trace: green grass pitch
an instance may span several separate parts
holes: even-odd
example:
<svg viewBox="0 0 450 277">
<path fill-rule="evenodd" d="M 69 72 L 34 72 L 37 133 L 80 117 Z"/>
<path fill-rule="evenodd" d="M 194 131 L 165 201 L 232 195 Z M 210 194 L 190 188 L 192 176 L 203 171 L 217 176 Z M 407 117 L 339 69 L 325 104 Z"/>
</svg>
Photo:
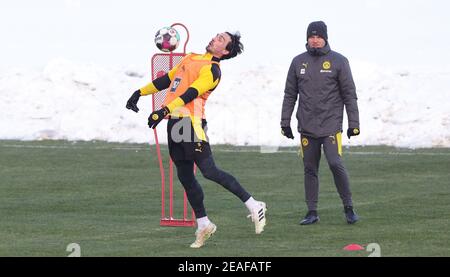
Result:
<svg viewBox="0 0 450 277">
<path fill-rule="evenodd" d="M 303 165 L 294 148 L 284 148 L 274 153 L 261 153 L 257 147 L 213 146 L 217 166 L 235 176 L 256 199 L 265 201 L 268 206 L 267 225 L 262 235 L 254 235 L 254 225 L 246 218 L 247 210 L 240 200 L 220 186 L 197 175 L 205 194 L 205 203 L 209 217 L 218 227 L 216 234 L 200 249 L 190 249 L 189 245 L 194 239 L 194 227 L 160 227 L 161 201 L 160 175 L 154 145 L 94 142 L 40 141 L 31 142 L 0 140 L 0 256 L 67 256 L 66 246 L 71 243 L 79 243 L 82 256 L 175 256 L 179 257 L 210 256 L 257 256 L 262 257 L 311 256 L 366 257 L 371 253 L 364 251 L 347 252 L 341 248 L 354 242 L 364 246 L 372 243 L 380 244 L 381 256 L 450 256 L 450 149 L 422 149 L 410 150 L 387 147 L 353 147 L 344 149 L 344 161 L 349 172 L 355 208 L 361 219 L 356 225 L 349 225 L 344 222 L 343 209 L 324 156 L 321 161 L 319 207 L 320 223 L 310 226 L 299 226 L 299 220 L 306 212 L 303 188 Z M 177 210 L 181 202 L 181 186 L 176 179 Z M 167 149 L 163 145 L 163 154 L 167 163 Z"/>
</svg>

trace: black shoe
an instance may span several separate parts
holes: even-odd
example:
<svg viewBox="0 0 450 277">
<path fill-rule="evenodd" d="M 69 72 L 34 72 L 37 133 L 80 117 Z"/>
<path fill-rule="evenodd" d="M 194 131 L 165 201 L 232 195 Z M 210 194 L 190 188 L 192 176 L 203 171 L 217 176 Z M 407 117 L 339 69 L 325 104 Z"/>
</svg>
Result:
<svg viewBox="0 0 450 277">
<path fill-rule="evenodd" d="M 355 213 L 352 206 L 345 206 L 344 209 L 344 211 L 347 223 L 349 224 L 353 224 L 357 222 L 359 220 L 359 216 Z"/>
<path fill-rule="evenodd" d="M 304 218 L 300 221 L 300 225 L 308 225 L 313 224 L 320 221 L 319 217 L 317 213 L 317 211 L 308 211 L 308 212 Z"/>
</svg>

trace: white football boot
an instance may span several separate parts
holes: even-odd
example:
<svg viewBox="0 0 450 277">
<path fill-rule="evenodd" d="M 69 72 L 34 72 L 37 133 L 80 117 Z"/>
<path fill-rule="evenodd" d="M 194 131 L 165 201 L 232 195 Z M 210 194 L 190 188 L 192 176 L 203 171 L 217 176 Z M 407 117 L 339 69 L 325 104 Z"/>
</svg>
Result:
<svg viewBox="0 0 450 277">
<path fill-rule="evenodd" d="M 190 245 L 191 248 L 199 248 L 203 246 L 206 240 L 207 240 L 215 233 L 217 228 L 216 225 L 211 222 L 206 226 L 206 227 L 200 230 L 198 230 L 195 232 L 196 238 L 195 242 Z"/>
<path fill-rule="evenodd" d="M 259 201 L 259 207 L 252 209 L 252 210 L 251 214 L 246 217 L 251 217 L 252 222 L 255 224 L 255 232 L 256 234 L 260 234 L 264 231 L 264 227 L 266 224 L 266 218 L 265 214 L 267 210 L 266 205 L 266 203 Z"/>
</svg>

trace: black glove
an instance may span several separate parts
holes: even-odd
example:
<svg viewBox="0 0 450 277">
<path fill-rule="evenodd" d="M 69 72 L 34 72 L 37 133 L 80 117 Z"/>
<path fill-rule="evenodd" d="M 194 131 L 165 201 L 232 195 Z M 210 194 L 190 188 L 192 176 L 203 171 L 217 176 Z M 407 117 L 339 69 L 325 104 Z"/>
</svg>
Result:
<svg viewBox="0 0 450 277">
<path fill-rule="evenodd" d="M 281 134 L 287 137 L 287 138 L 294 139 L 293 133 L 292 132 L 291 127 L 281 127 L 282 131 L 281 129 Z"/>
<path fill-rule="evenodd" d="M 148 123 L 149 127 L 155 129 L 158 124 L 164 119 L 166 115 L 170 113 L 169 109 L 167 107 L 163 107 L 165 108 L 158 110 L 151 113 L 148 119 Z"/>
<path fill-rule="evenodd" d="M 347 137 L 350 139 L 351 136 L 356 136 L 360 134 L 360 132 L 359 128 L 348 128 L 347 133 Z"/>
<path fill-rule="evenodd" d="M 140 90 L 138 90 L 134 92 L 127 102 L 126 107 L 128 109 L 130 109 L 137 113 L 139 110 L 138 106 L 137 108 L 137 103 L 141 95 L 140 94 Z"/>
</svg>

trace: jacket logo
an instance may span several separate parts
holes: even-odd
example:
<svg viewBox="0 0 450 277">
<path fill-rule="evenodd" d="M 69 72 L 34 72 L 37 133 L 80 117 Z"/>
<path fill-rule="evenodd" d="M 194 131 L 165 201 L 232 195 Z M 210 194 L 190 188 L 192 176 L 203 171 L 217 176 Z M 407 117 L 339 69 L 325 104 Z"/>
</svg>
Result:
<svg viewBox="0 0 450 277">
<path fill-rule="evenodd" d="M 302 63 L 302 68 L 300 70 L 300 74 L 303 75 L 306 73 L 306 68 L 307 70 L 308 63 Z"/>
<path fill-rule="evenodd" d="M 331 68 L 331 62 L 329 61 L 324 61 L 322 65 L 322 68 L 324 68 L 319 71 L 322 73 L 330 73 L 333 71 L 329 68 Z"/>
<path fill-rule="evenodd" d="M 181 82 L 181 78 L 175 78 L 173 82 L 173 84 L 170 90 L 171 93 L 172 91 L 172 93 L 176 91 L 177 88 Z"/>
</svg>

